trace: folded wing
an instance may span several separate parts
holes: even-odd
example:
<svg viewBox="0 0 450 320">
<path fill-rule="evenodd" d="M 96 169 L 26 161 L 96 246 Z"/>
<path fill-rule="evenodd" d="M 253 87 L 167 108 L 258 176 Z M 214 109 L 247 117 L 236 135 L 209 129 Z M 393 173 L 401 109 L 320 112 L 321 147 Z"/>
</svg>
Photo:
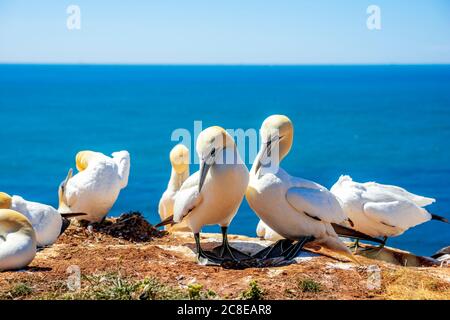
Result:
<svg viewBox="0 0 450 320">
<path fill-rule="evenodd" d="M 365 203 L 363 209 L 366 216 L 370 219 L 388 226 L 405 230 L 412 227 L 427 221 L 431 220 L 431 215 L 424 210 L 413 203 L 408 201 L 391 201 L 389 202 L 369 202 Z"/>
<path fill-rule="evenodd" d="M 397 186 L 380 184 L 375 182 L 369 182 L 364 184 L 369 190 L 373 189 L 375 193 L 376 192 L 389 192 L 398 196 L 403 197 L 408 200 L 413 202 L 418 206 L 423 207 L 431 204 L 435 202 L 435 199 L 421 196 L 412 193 L 402 188 Z"/>
<path fill-rule="evenodd" d="M 347 218 L 335 196 L 325 188 L 317 189 L 294 187 L 287 190 L 286 198 L 290 205 L 296 209 L 299 212 L 307 215 L 314 219 L 331 223 L 340 223 L 347 219 Z"/>
<path fill-rule="evenodd" d="M 182 221 L 184 217 L 188 215 L 195 207 L 199 205 L 202 199 L 201 195 L 198 191 L 199 178 L 199 174 L 200 173 L 196 172 L 187 179 L 183 184 L 177 194 L 174 204 L 173 218 L 174 222 L 178 223 Z"/>
</svg>

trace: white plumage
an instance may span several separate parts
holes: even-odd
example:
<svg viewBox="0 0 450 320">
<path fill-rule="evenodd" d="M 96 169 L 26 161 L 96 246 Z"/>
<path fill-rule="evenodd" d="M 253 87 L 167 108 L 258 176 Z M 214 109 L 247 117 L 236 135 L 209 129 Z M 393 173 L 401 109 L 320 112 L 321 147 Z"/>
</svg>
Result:
<svg viewBox="0 0 450 320">
<path fill-rule="evenodd" d="M 257 236 L 263 239 L 271 241 L 276 241 L 280 240 L 284 238 L 268 226 L 264 222 L 263 220 L 260 220 L 257 226 L 256 231 Z"/>
<path fill-rule="evenodd" d="M 43 204 L 24 200 L 21 196 L 12 196 L 12 200 L 11 209 L 20 213 L 27 217 L 31 223 L 36 233 L 37 246 L 41 247 L 53 244 L 57 239 L 61 232 L 62 222 L 62 217 L 56 209 L 50 206 Z"/>
<path fill-rule="evenodd" d="M 293 127 L 291 122 L 286 116 L 274 115 L 266 119 L 263 123 L 261 129 L 262 146 L 250 172 L 250 180 L 246 195 L 247 200 L 250 206 L 256 213 L 270 228 L 283 237 L 292 240 L 297 240 L 302 237 L 313 236 L 316 243 L 354 259 L 350 251 L 340 240 L 330 223 L 341 223 L 347 218 L 335 196 L 323 186 L 308 180 L 291 176 L 279 166 L 281 159 L 287 155 L 292 145 L 293 135 Z M 269 163 L 270 167 L 264 166 L 265 161 Z"/>
<path fill-rule="evenodd" d="M 251 172 L 249 186 L 247 192 L 247 200 L 251 207 L 266 224 L 284 238 L 295 240 L 303 236 L 313 236 L 320 242 L 342 244 L 341 248 L 345 251 L 345 245 L 341 243 L 330 223 L 342 223 L 346 218 L 336 198 L 324 187 L 310 181 L 290 176 L 280 167 L 277 173 L 265 172 L 264 168 L 257 174 Z"/>
<path fill-rule="evenodd" d="M 174 221 L 177 222 L 184 220 L 193 233 L 198 233 L 204 225 L 211 225 L 218 224 L 221 226 L 228 226 L 235 215 L 243 199 L 248 182 L 249 177 L 247 168 L 241 159 L 233 140 L 222 128 L 216 127 L 212 127 L 203 131 L 198 139 L 197 148 L 200 160 L 205 157 L 201 150 L 211 150 L 211 146 L 207 145 L 210 136 L 224 136 L 224 141 L 217 139 L 215 164 L 211 166 L 211 168 L 206 176 L 201 192 L 199 192 L 200 172 L 196 172 L 185 181 L 177 194 L 174 205 Z M 222 142 L 226 144 L 225 147 L 221 147 Z M 234 159 L 230 163 L 229 159 Z"/>
<path fill-rule="evenodd" d="M 386 237 L 399 236 L 407 230 L 422 223 L 426 222 L 432 219 L 432 215 L 423 207 L 435 202 L 435 199 L 420 196 L 413 194 L 402 188 L 395 186 L 381 184 L 373 182 L 360 183 L 353 181 L 350 176 L 344 175 L 332 186 L 331 192 L 339 198 L 342 204 L 343 209 L 353 223 L 353 229 L 364 233 L 374 237 Z"/>
<path fill-rule="evenodd" d="M 15 211 L 7 209 L 0 209 L 0 271 L 20 269 L 27 266 L 34 258 L 36 253 L 36 236 L 29 220 L 23 215 Z"/>
<path fill-rule="evenodd" d="M 172 168 L 169 183 L 160 200 L 159 205 L 159 214 L 162 221 L 173 215 L 173 210 L 175 199 L 183 183 L 189 176 L 189 151 L 184 145 L 176 145 L 171 151 L 169 156 Z M 181 222 L 172 226 L 168 226 L 165 228 L 169 231 L 190 231 L 185 222 Z"/>
<path fill-rule="evenodd" d="M 86 220 L 90 222 L 101 222 L 110 210 L 116 201 L 121 190 L 127 186 L 130 168 L 130 154 L 126 151 L 116 152 L 112 154 L 112 158 L 98 152 L 84 151 L 77 154 L 76 161 L 79 172 L 72 177 L 70 173 L 68 179 L 61 185 L 62 191 L 59 212 L 64 213 L 86 213 L 86 215 L 77 219 Z"/>
</svg>

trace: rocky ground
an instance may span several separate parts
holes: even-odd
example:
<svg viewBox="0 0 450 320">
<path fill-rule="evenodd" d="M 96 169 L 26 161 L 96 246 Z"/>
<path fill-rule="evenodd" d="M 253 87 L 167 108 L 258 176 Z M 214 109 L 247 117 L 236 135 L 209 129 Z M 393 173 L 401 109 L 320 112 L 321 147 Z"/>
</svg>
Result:
<svg viewBox="0 0 450 320">
<path fill-rule="evenodd" d="M 316 248 L 311 246 L 292 264 L 279 267 L 250 268 L 242 270 L 225 269 L 219 266 L 201 266 L 196 263 L 193 239 L 189 233 L 167 234 L 153 229 L 145 220 L 131 216 L 125 216 L 119 219 L 109 219 L 106 225 L 90 227 L 71 226 L 54 245 L 38 252 L 36 258 L 26 270 L 0 273 L 0 299 L 450 299 L 450 268 L 403 252 L 395 251 L 384 253 L 375 259 L 359 256 L 360 266 L 322 250 L 319 255 Z M 247 252 L 255 252 L 269 243 L 258 239 L 231 235 L 231 244 Z M 214 234 L 204 234 L 202 241 L 207 249 L 219 244 L 221 236 Z M 407 267 L 398 265 L 398 261 L 403 264 L 423 266 Z M 389 262 L 376 260 L 382 257 Z"/>
</svg>

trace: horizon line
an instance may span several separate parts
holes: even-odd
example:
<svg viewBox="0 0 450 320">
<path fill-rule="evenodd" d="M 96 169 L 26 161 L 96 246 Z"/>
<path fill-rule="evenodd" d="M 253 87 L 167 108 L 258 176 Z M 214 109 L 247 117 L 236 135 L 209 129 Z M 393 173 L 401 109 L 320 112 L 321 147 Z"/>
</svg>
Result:
<svg viewBox="0 0 450 320">
<path fill-rule="evenodd" d="M 450 62 L 441 62 L 433 63 L 429 62 L 411 63 L 132 63 L 114 62 L 108 63 L 86 62 L 4 62 L 0 61 L 0 65 L 24 65 L 47 66 L 255 66 L 280 67 L 287 66 L 285 67 L 302 66 L 449 66 Z"/>
</svg>

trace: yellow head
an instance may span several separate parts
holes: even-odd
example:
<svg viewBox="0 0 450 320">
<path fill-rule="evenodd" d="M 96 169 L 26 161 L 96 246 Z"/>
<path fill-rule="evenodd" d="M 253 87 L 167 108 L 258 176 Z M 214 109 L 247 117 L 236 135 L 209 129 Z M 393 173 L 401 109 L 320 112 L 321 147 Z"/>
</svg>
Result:
<svg viewBox="0 0 450 320">
<path fill-rule="evenodd" d="M 210 167 L 216 163 L 216 159 L 217 155 L 225 149 L 230 148 L 235 148 L 236 146 L 233 138 L 222 128 L 218 126 L 214 126 L 206 129 L 202 131 L 198 137 L 196 145 L 196 149 L 198 156 L 200 160 L 200 171 L 199 192 L 201 191 L 203 184 Z"/>
<path fill-rule="evenodd" d="M 289 152 L 291 148 L 293 140 L 293 125 L 289 118 L 283 115 L 273 115 L 265 119 L 260 129 L 261 143 L 261 148 L 252 168 L 252 172 L 256 174 L 262 166 L 276 171 L 280 162 Z"/>
<path fill-rule="evenodd" d="M 18 212 L 8 209 L 0 209 L 0 234 L 5 233 L 19 232 L 26 235 L 30 236 L 35 243 L 36 237 L 35 232 L 29 220 L 25 216 Z"/>
<path fill-rule="evenodd" d="M 189 169 L 189 165 L 190 161 L 189 156 L 189 149 L 185 146 L 181 144 L 178 144 L 171 150 L 169 158 L 173 169 L 174 169 L 177 174 L 181 174 L 185 172 Z"/>
<path fill-rule="evenodd" d="M 81 151 L 77 153 L 76 158 L 76 167 L 79 172 L 83 171 L 84 170 L 88 167 L 89 162 L 92 157 L 95 156 L 96 152 L 90 151 Z"/>
<path fill-rule="evenodd" d="M 288 154 L 292 146 L 293 140 L 293 135 L 294 131 L 292 122 L 287 116 L 283 115 L 272 115 L 265 119 L 261 127 L 260 132 L 262 143 L 267 145 L 272 143 L 272 149 L 274 151 L 273 144 L 278 144 L 279 156 L 280 161 Z"/>
<path fill-rule="evenodd" d="M 226 148 L 234 148 L 235 144 L 234 140 L 222 127 L 216 126 L 212 126 L 202 131 L 199 135 L 197 139 L 196 146 L 196 150 L 198 155 L 200 159 L 206 159 L 213 151 L 216 155 L 220 151 Z"/>
<path fill-rule="evenodd" d="M 12 200 L 11 196 L 3 192 L 0 192 L 0 209 L 10 209 L 12 204 Z"/>
</svg>

